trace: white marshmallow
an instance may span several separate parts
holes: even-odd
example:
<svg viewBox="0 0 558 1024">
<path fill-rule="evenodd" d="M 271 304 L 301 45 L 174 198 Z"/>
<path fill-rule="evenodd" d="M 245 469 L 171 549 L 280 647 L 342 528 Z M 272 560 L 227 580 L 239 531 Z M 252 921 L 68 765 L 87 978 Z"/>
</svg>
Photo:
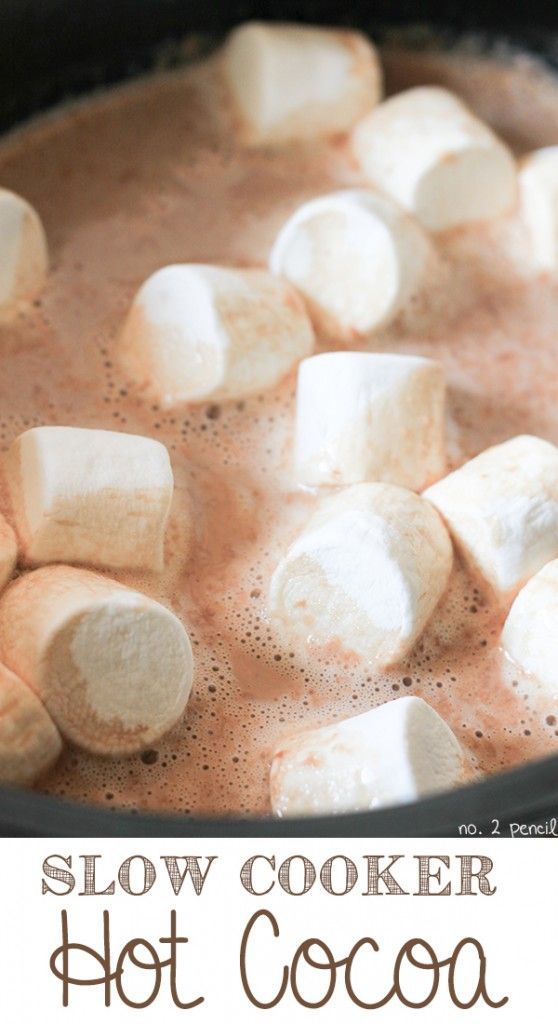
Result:
<svg viewBox="0 0 558 1024">
<path fill-rule="evenodd" d="M 312 351 L 314 343 L 313 331 L 302 302 L 290 286 L 259 270 L 241 270 L 191 264 L 168 266 L 152 275 L 142 286 L 135 298 L 121 336 L 120 351 L 126 368 L 136 383 L 152 392 L 160 403 L 167 407 L 182 402 L 235 398 L 263 391 L 274 386 L 298 361 Z"/>
<path fill-rule="evenodd" d="M 442 364 L 421 357 L 344 351 L 319 354 L 304 361 L 299 366 L 296 413 L 295 458 L 297 480 L 308 485 L 342 485 L 365 481 L 383 481 L 419 490 L 439 477 L 445 470 L 444 418 L 445 384 Z"/>
<path fill-rule="evenodd" d="M 322 502 L 299 538 L 293 543 L 273 574 L 270 590 L 270 609 L 272 617 L 286 635 L 321 644 L 336 643 L 382 668 L 400 662 L 413 647 L 445 590 L 452 564 L 451 542 L 441 519 L 430 505 L 414 493 L 389 484 L 361 483 L 346 489 Z"/>
<path fill-rule="evenodd" d="M 0 320 L 12 316 L 19 302 L 34 297 L 44 285 L 48 267 L 48 257 L 45 233 L 38 215 L 28 202 L 11 191 L 0 189 Z"/>
<path fill-rule="evenodd" d="M 65 566 L 51 566 L 25 574 L 7 589 L 0 600 L 0 659 L 37 693 L 65 737 L 93 753 L 118 755 L 134 752 L 160 738 L 181 718 L 192 687 L 193 663 L 190 641 L 180 619 L 154 600 L 95 573 Z"/>
<path fill-rule="evenodd" d="M 454 787 L 463 779 L 463 757 L 458 741 L 443 719 L 424 701 L 417 697 L 402 697 L 365 713 L 330 726 L 303 733 L 286 740 L 274 754 L 270 778 L 272 809 L 280 818 L 370 810 L 407 802 Z"/>
<path fill-rule="evenodd" d="M 558 555 L 558 449 L 548 442 L 525 434 L 488 449 L 426 490 L 423 495 L 439 510 L 465 560 L 473 571 L 479 573 L 490 587 L 503 598 L 511 596 L 547 562 Z"/>
<path fill-rule="evenodd" d="M 0 591 L 3 590 L 12 575 L 16 565 L 17 557 L 17 544 L 14 532 L 1 514 L 0 517 Z"/>
<path fill-rule="evenodd" d="M 532 152 L 521 162 L 519 175 L 522 217 L 530 236 L 532 257 L 537 266 L 543 269 L 554 270 L 558 269 L 558 145 Z"/>
<path fill-rule="evenodd" d="M 507 654 L 525 671 L 532 674 L 547 690 L 550 696 L 558 701 L 558 560 L 554 560 L 534 575 L 516 597 L 512 605 L 505 623 L 502 635 L 502 643 Z"/>
<path fill-rule="evenodd" d="M 349 341 L 366 336 L 391 321 L 422 285 L 432 249 L 423 230 L 388 198 L 372 191 L 346 190 L 320 197 L 302 205 L 283 226 L 272 248 L 269 263 L 272 272 L 289 280 L 304 296 L 311 316 L 318 331 L 341 340 Z"/>
<path fill-rule="evenodd" d="M 223 63 L 225 78 L 239 122 L 239 136 L 246 144 L 278 143 L 347 131 L 380 100 L 382 88 L 381 70 L 375 48 L 360 33 L 295 25 L 252 22 L 242 25 L 231 33 L 224 48 Z"/>
<path fill-rule="evenodd" d="M 61 751 L 62 745 L 60 735 L 42 703 L 30 688 L 4 666 L 0 664 L 0 785 L 11 785 L 26 786 L 32 784 L 55 763 Z"/>
<path fill-rule="evenodd" d="M 353 150 L 370 182 L 390 195 L 414 215 L 429 230 L 440 231 L 470 222 L 494 218 L 510 211 L 517 199 L 517 173 L 511 153 L 489 128 L 474 116 L 460 99 L 445 89 L 430 86 L 410 89 L 384 102 L 354 129 Z"/>
<path fill-rule="evenodd" d="M 24 563 L 32 565 L 61 561 L 110 568 L 146 569 L 159 572 L 163 567 L 163 548 L 165 527 L 173 491 L 173 477 L 167 450 L 160 442 L 146 437 L 111 431 L 51 426 L 28 429 L 13 442 L 7 457 L 7 476 Z"/>
</svg>

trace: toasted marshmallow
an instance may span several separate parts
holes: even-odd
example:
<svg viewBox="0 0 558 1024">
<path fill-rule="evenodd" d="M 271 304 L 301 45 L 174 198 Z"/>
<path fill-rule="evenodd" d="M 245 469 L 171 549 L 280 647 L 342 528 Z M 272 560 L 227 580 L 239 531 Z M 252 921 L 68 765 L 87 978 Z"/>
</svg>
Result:
<svg viewBox="0 0 558 1024">
<path fill-rule="evenodd" d="M 380 100 L 382 88 L 382 77 L 376 50 L 364 36 L 355 32 L 294 25 L 251 22 L 241 25 L 230 34 L 223 52 L 224 77 L 236 112 L 240 139 L 248 145 L 278 143 L 347 131 Z"/>
<path fill-rule="evenodd" d="M 547 564 L 520 590 L 511 607 L 503 629 L 502 642 L 506 653 L 526 672 L 532 674 L 554 699 L 558 701 L 558 559 Z"/>
<path fill-rule="evenodd" d="M 342 485 L 366 481 L 383 481 L 419 490 L 443 474 L 445 467 L 444 418 L 445 384 L 442 366 L 433 360 L 413 356 L 344 351 L 319 354 L 303 361 L 299 367 L 296 411 L 295 462 L 297 480 L 308 485 Z"/>
<path fill-rule="evenodd" d="M 427 237 L 418 225 L 394 204 L 390 198 L 371 191 L 345 190 L 317 198 L 302 205 L 283 226 L 272 248 L 269 264 L 272 272 L 289 280 L 303 295 L 317 330 L 323 334 L 347 341 L 366 336 L 389 322 L 421 287 L 432 251 Z"/>
<path fill-rule="evenodd" d="M 0 320 L 10 318 L 20 301 L 33 298 L 42 288 L 45 282 L 48 265 L 48 257 L 45 233 L 38 215 L 28 202 L 11 191 L 0 189 Z"/>
<path fill-rule="evenodd" d="M 152 275 L 141 287 L 134 300 L 120 339 L 120 350 L 125 367 L 136 383 L 150 391 L 166 407 L 183 402 L 230 399 L 260 392 L 272 387 L 301 359 L 312 351 L 314 343 L 313 331 L 302 301 L 287 283 L 278 281 L 265 271 L 231 269 L 202 265 L 186 264 L 166 267 Z"/>
<path fill-rule="evenodd" d="M 322 502 L 302 534 L 292 545 L 273 574 L 270 589 L 270 609 L 272 617 L 286 635 L 320 644 L 337 643 L 381 668 L 399 663 L 413 647 L 445 590 L 452 564 L 451 542 L 440 517 L 428 503 L 411 492 L 389 484 L 361 483 L 346 489 Z"/>
<path fill-rule="evenodd" d="M 0 663 L 0 785 L 28 786 L 32 784 L 55 763 L 62 749 L 62 744 L 59 732 L 40 700 L 27 685 Z"/>
<path fill-rule="evenodd" d="M 548 442 L 525 434 L 488 449 L 426 490 L 423 495 L 439 510 L 466 562 L 503 599 L 510 597 L 547 562 L 558 555 L 558 449 Z"/>
<path fill-rule="evenodd" d="M 158 602 L 93 572 L 64 566 L 49 566 L 24 575 L 7 589 L 0 600 L 0 659 L 35 691 L 46 707 L 62 734 L 75 744 L 94 753 L 118 755 L 134 752 L 162 737 L 183 715 L 192 686 L 193 662 L 189 636 L 178 618 Z"/>
<path fill-rule="evenodd" d="M 474 116 L 460 99 L 445 89 L 430 86 L 410 89 L 386 101 L 356 126 L 353 135 L 353 149 L 369 181 L 390 195 L 409 211 L 429 230 L 441 231 L 471 222 L 495 218 L 509 211 L 517 201 L 517 173 L 511 153 L 489 128 Z"/>
<path fill-rule="evenodd" d="M 159 571 L 163 568 L 163 548 L 165 527 L 173 491 L 173 477 L 167 450 L 160 442 L 146 437 L 111 431 L 52 426 L 31 428 L 16 439 L 7 456 L 7 476 L 24 563 L 38 565 L 57 561 L 111 568 L 143 569 Z"/>
<path fill-rule="evenodd" d="M 417 697 L 402 697 L 365 713 L 327 727 L 296 735 L 284 742 L 274 754 L 270 778 L 272 809 L 277 816 L 287 817 L 362 811 L 411 802 L 421 797 L 455 787 L 463 777 L 463 756 L 458 741 L 443 719 L 424 701 Z"/>
<path fill-rule="evenodd" d="M 0 517 L 0 591 L 3 590 L 12 575 L 16 565 L 17 557 L 17 544 L 14 532 L 1 514 Z"/>
<path fill-rule="evenodd" d="M 558 146 L 551 146 L 531 153 L 521 161 L 519 176 L 521 199 L 521 215 L 530 235 L 532 260 L 541 269 L 554 270 L 558 269 Z"/>
</svg>

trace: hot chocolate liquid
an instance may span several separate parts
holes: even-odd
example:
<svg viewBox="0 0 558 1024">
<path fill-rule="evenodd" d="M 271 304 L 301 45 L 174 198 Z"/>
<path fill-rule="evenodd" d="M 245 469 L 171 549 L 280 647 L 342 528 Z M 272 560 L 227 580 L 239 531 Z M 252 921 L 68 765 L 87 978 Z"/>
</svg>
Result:
<svg viewBox="0 0 558 1024">
<path fill-rule="evenodd" d="M 358 658 L 334 649 L 294 648 L 269 624 L 266 605 L 267 584 L 278 559 L 311 514 L 317 497 L 296 487 L 291 474 L 295 374 L 274 390 L 245 401 L 161 409 L 132 385 L 118 363 L 117 337 L 132 298 L 142 281 L 163 264 L 189 261 L 264 267 L 277 230 L 300 202 L 333 189 L 364 185 L 344 139 L 274 150 L 243 150 L 235 147 L 213 62 L 142 80 L 40 119 L 5 140 L 0 147 L 0 184 L 25 196 L 40 212 L 49 240 L 53 266 L 43 296 L 13 324 L 1 327 L 0 438 L 4 451 L 20 431 L 40 423 L 116 429 L 156 437 L 169 448 L 177 487 L 166 542 L 166 570 L 160 577 L 120 573 L 118 578 L 165 603 L 183 619 L 192 638 L 196 663 L 194 688 L 183 722 L 156 747 L 130 759 L 105 760 L 69 749 L 41 786 L 52 794 L 131 808 L 166 809 L 184 813 L 265 812 L 269 809 L 268 778 L 271 751 L 285 733 L 341 719 L 406 693 L 424 696 L 446 720 L 466 749 L 472 773 L 493 772 L 557 749 L 558 712 L 506 661 L 498 646 L 504 616 L 458 564 L 434 619 L 407 663 L 379 675 Z M 449 385 L 448 441 L 451 467 L 515 433 L 534 433 L 558 444 L 558 381 L 555 370 L 558 279 L 532 273 L 522 228 L 511 218 L 438 237 L 444 273 L 399 319 L 367 345 L 371 350 L 428 355 L 443 362 Z M 437 82 L 455 90 L 519 152 L 558 141 L 558 82 L 527 58 L 494 60 L 467 54 L 412 53 L 389 48 L 383 53 L 389 91 Z M 11 516 L 5 493 L 0 508 Z"/>
</svg>

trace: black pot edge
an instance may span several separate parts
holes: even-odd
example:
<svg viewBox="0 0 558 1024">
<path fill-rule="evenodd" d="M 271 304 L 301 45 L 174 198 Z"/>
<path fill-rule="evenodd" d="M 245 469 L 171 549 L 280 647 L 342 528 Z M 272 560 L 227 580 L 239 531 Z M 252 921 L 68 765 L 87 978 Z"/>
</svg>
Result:
<svg viewBox="0 0 558 1024">
<path fill-rule="evenodd" d="M 495 47 L 527 51 L 558 67 L 558 39 L 542 18 L 536 28 L 536 17 L 508 17 L 503 29 L 497 11 L 484 4 L 452 5 L 451 20 L 440 12 L 440 3 L 421 4 L 421 20 L 409 16 L 408 4 L 375 3 L 374 10 L 360 14 L 358 3 L 335 17 L 336 2 L 291 4 L 288 0 L 265 4 L 252 0 L 229 5 L 224 15 L 195 2 L 184 3 L 174 0 L 166 4 L 168 17 L 156 19 L 152 25 L 154 0 L 142 5 L 140 19 L 123 43 L 118 32 L 102 33 L 103 4 L 85 5 L 82 0 L 76 4 L 84 18 L 84 6 L 94 13 L 79 31 L 79 18 L 61 27 L 60 9 L 55 19 L 47 17 L 49 5 L 38 0 L 26 5 L 36 13 L 28 22 L 17 15 L 17 0 L 6 6 L 0 2 L 0 134 L 46 109 L 89 92 L 128 80 L 156 68 L 160 70 L 176 67 L 188 60 L 182 43 L 189 33 L 197 37 L 197 56 L 215 47 L 230 28 L 268 6 L 270 19 L 345 25 L 364 31 L 380 42 L 395 33 L 411 45 L 419 46 L 434 42 L 442 46 L 452 46 L 460 37 L 473 36 L 477 46 L 488 51 Z M 126 8 L 131 0 L 113 0 L 112 6 Z M 549 25 L 558 33 L 558 11 Z M 52 45 L 46 48 L 42 41 L 50 36 Z M 1 43 L 7 38 L 11 45 L 3 49 Z"/>
<path fill-rule="evenodd" d="M 461 788 L 409 804 L 381 810 L 344 815 L 283 820 L 269 817 L 195 817 L 163 814 L 155 815 L 118 810 L 110 811 L 94 806 L 78 804 L 38 793 L 12 789 L 0 790 L 0 836 L 26 837 L 213 837 L 304 838 L 318 837 L 363 838 L 367 837 L 466 838 L 512 837 L 511 826 L 521 826 L 535 835 L 558 834 L 558 826 L 553 819 L 558 817 L 558 755 L 553 755 Z"/>
</svg>

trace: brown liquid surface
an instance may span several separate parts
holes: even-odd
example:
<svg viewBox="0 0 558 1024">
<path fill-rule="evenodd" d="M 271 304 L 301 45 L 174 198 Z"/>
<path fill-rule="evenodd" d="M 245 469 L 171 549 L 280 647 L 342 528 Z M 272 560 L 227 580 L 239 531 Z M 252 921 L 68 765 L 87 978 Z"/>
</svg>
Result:
<svg viewBox="0 0 558 1024">
<path fill-rule="evenodd" d="M 459 567 L 431 624 L 410 659 L 398 669 L 379 675 L 353 656 L 336 650 L 291 649 L 268 623 L 265 598 L 270 575 L 282 552 L 308 518 L 316 498 L 296 488 L 289 474 L 295 374 L 275 390 L 245 401 L 161 411 L 126 379 L 118 365 L 116 339 L 133 294 L 144 279 L 163 264 L 188 261 L 264 266 L 277 229 L 297 205 L 319 193 L 362 183 L 343 139 L 275 152 L 244 152 L 234 147 L 211 63 L 145 79 L 40 120 L 0 144 L 0 184 L 24 195 L 38 208 L 49 238 L 53 266 L 45 293 L 14 325 L 0 328 L 0 443 L 4 451 L 19 432 L 40 423 L 119 429 L 154 436 L 169 446 L 177 485 L 166 547 L 166 572 L 159 579 L 120 574 L 119 578 L 150 593 L 180 614 L 192 637 L 197 664 L 194 688 L 184 721 L 154 750 L 126 760 L 101 760 L 70 749 L 43 784 L 45 790 L 81 800 L 186 813 L 265 812 L 269 809 L 268 776 L 271 751 L 285 733 L 343 718 L 403 694 L 422 695 L 446 718 L 467 750 L 472 773 L 495 771 L 558 749 L 558 707 L 506 664 L 497 644 L 503 618 Z M 510 436 L 528 431 L 558 443 L 558 378 L 556 374 L 558 279 L 531 274 L 521 227 L 513 219 L 457 232 L 437 241 L 444 272 L 408 312 L 368 345 L 371 349 L 433 356 L 444 364 L 449 384 L 448 442 L 451 466 Z M 456 90 L 520 152 L 558 141 L 558 81 L 527 58 L 490 60 L 469 54 L 410 53 L 392 47 L 383 53 L 390 92 L 422 83 L 442 83 Z M 187 555 L 189 513 L 194 519 Z"/>
</svg>

